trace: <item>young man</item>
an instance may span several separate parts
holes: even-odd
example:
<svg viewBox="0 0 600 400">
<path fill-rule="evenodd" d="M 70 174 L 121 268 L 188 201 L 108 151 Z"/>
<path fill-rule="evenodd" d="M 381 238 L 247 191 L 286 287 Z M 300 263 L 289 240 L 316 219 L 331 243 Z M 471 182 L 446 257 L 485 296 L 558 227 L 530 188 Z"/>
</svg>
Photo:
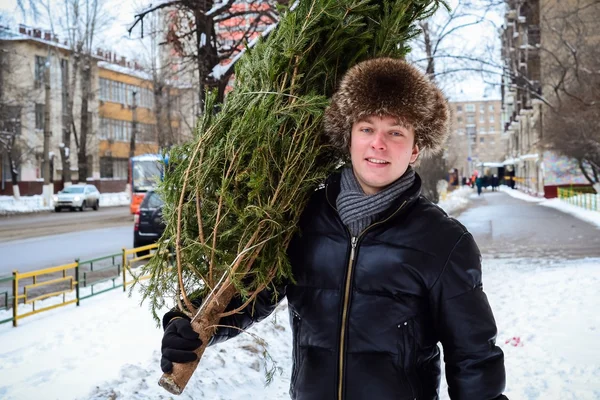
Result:
<svg viewBox="0 0 600 400">
<path fill-rule="evenodd" d="M 440 151 L 448 130 L 448 108 L 441 92 L 419 71 L 401 60 L 382 58 L 359 63 L 346 74 L 325 115 L 325 133 L 351 164 L 328 178 L 324 188 L 315 192 L 300 220 L 300 231 L 289 246 L 288 253 L 296 282 L 279 289 L 279 300 L 287 295 L 293 334 L 293 368 L 290 391 L 291 397 L 298 400 L 366 400 L 439 399 L 440 353 L 437 344 L 442 343 L 450 397 L 454 400 L 479 400 L 504 399 L 505 374 L 502 351 L 495 345 L 496 327 L 492 312 L 482 288 L 480 254 L 471 234 L 458 222 L 420 195 L 421 180 L 411 167 L 422 152 Z M 164 317 L 163 358 L 161 364 L 164 372 L 172 370 L 172 363 L 195 360 L 192 350 L 201 345 L 187 319 L 172 311 Z M 275 307 L 271 291 L 264 291 L 246 311 L 221 320 L 221 324 L 245 328 L 269 315 Z M 237 335 L 239 329 L 223 328 L 218 330 L 210 344 L 217 343 Z M 227 309 L 233 309 L 242 304 L 237 298 Z"/>
</svg>

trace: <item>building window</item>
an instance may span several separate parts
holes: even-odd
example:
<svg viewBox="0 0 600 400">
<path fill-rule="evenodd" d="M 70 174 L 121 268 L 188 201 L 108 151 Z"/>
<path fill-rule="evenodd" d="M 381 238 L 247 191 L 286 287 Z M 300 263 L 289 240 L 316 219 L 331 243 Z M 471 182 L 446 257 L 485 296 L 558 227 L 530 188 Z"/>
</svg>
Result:
<svg viewBox="0 0 600 400">
<path fill-rule="evenodd" d="M 101 178 L 113 178 L 126 179 L 128 170 L 128 159 L 126 158 L 100 157 L 100 174 Z"/>
<path fill-rule="evenodd" d="M 99 134 L 99 138 L 103 140 L 106 140 L 111 139 L 110 130 L 110 120 L 109 120 L 105 118 L 100 118 Z"/>
<path fill-rule="evenodd" d="M 485 121 L 485 116 L 484 114 L 480 114 L 479 122 L 482 123 L 486 122 Z"/>
<path fill-rule="evenodd" d="M 473 115 L 469 115 L 468 117 L 467 115 L 467 123 L 469 124 L 473 124 L 475 121 L 475 119 Z"/>
<path fill-rule="evenodd" d="M 39 130 L 43 130 L 44 128 L 44 108 L 45 110 L 44 104 L 35 103 L 35 128 Z"/>
<path fill-rule="evenodd" d="M 492 123 L 494 122 L 494 115 L 492 114 L 490 114 L 489 118 L 489 122 Z"/>
<path fill-rule="evenodd" d="M 3 105 L 3 109 L 0 113 L 0 130 L 9 133 L 13 133 L 16 135 L 21 135 L 21 106 L 11 106 Z"/>
<path fill-rule="evenodd" d="M 480 143 L 484 143 L 484 139 L 486 138 L 482 137 L 480 139 Z"/>
<path fill-rule="evenodd" d="M 486 134 L 486 131 L 484 127 L 480 127 L 479 130 L 479 134 L 481 135 Z"/>
<path fill-rule="evenodd" d="M 488 109 L 489 109 L 490 112 L 494 112 L 494 105 L 492 104 L 490 104 Z"/>
<path fill-rule="evenodd" d="M 467 104 L 465 107 L 466 112 L 475 112 L 475 105 L 473 104 Z"/>
<path fill-rule="evenodd" d="M 493 138 L 490 143 L 491 145 L 495 145 L 495 141 Z"/>
<path fill-rule="evenodd" d="M 108 101 L 129 106 L 133 106 L 133 93 L 135 93 L 136 106 L 151 109 L 154 107 L 154 94 L 152 90 L 133 85 L 101 78 L 100 79 L 100 95 L 99 99 L 103 101 Z"/>
<path fill-rule="evenodd" d="M 46 63 L 46 57 L 36 56 L 35 57 L 35 87 L 40 89 L 43 85 L 44 81 L 44 74 Z"/>
<path fill-rule="evenodd" d="M 110 81 L 106 79 L 102 78 L 100 78 L 100 93 L 99 100 L 104 101 L 110 101 L 111 97 L 110 96 Z"/>
<path fill-rule="evenodd" d="M 457 129 L 457 134 L 462 136 L 463 134 L 464 136 L 464 130 L 460 129 L 458 131 Z"/>
<path fill-rule="evenodd" d="M 462 105 L 458 105 L 456 108 L 457 112 L 458 113 L 462 113 Z"/>
<path fill-rule="evenodd" d="M 479 111 L 480 109 L 480 113 L 484 113 L 485 111 L 485 106 L 484 104 L 480 104 Z"/>
<path fill-rule="evenodd" d="M 460 124 L 462 124 L 462 120 L 463 121 L 462 117 L 457 117 L 457 122 Z"/>
</svg>

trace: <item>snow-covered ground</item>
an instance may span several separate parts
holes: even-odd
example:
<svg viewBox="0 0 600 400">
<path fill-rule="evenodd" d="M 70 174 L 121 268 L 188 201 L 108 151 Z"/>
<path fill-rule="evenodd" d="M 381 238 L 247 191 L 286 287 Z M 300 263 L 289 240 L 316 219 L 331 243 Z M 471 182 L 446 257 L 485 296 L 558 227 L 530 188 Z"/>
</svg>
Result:
<svg viewBox="0 0 600 400">
<path fill-rule="evenodd" d="M 113 399 L 132 400 L 173 398 L 156 384 L 161 374 L 159 365 L 162 331 L 153 321 L 146 304 L 140 305 L 140 295 L 135 291 L 130 298 L 119 289 L 80 302 L 80 307 L 70 306 L 40 314 L 21 320 L 18 329 L 6 324 L 0 326 L 0 398 L 5 400 L 54 399 Z M 495 314 L 499 330 L 497 342 L 505 351 L 507 374 L 507 396 L 512 400 L 526 400 L 600 399 L 600 295 L 600 259 L 557 262 L 515 260 L 484 260 L 484 286 Z M 180 399 L 241 400 L 251 398 L 286 399 L 291 371 L 291 336 L 288 321 L 287 306 L 284 301 L 273 315 L 234 340 L 208 349 L 200 366 Z M 263 347 L 257 337 L 266 340 L 268 352 L 280 369 L 270 386 L 265 387 L 265 363 L 262 358 Z M 442 399 L 448 399 L 445 383 L 442 387 Z"/>
<path fill-rule="evenodd" d="M 80 308 L 72 305 L 22 319 L 17 329 L 6 323 L 0 326 L 0 398 L 7 400 L 51 399 L 117 399 L 122 400 L 169 399 L 174 398 L 156 384 L 161 374 L 159 363 L 162 331 L 153 320 L 146 304 L 140 305 L 140 294 L 135 290 L 130 297 L 118 289 L 82 301 Z M 512 400 L 585 400 L 600 399 L 600 294 L 600 259 L 569 260 L 487 259 L 484 254 L 484 287 L 494 312 L 499 330 L 497 342 L 505 351 L 507 374 L 507 396 Z M 208 349 L 198 369 L 182 395 L 176 398 L 186 399 L 237 400 L 252 398 L 287 399 L 291 364 L 291 338 L 286 303 L 283 302 L 272 316 L 231 341 Z M 269 354 L 280 369 L 271 384 L 265 388 L 265 368 L 273 365 L 263 361 L 261 340 L 266 341 Z M 452 195 L 441 206 L 451 214 L 472 194 L 472 190 L 465 189 Z M 448 399 L 444 383 L 441 399 Z M 0 312 L 0 320 L 6 318 L 8 312 Z"/>
<path fill-rule="evenodd" d="M 53 204 L 44 206 L 43 195 L 35 195 L 33 196 L 21 196 L 19 200 L 17 200 L 12 196 L 0 196 L 0 215 L 9 214 L 28 213 L 53 210 Z M 130 199 L 128 192 L 120 192 L 118 193 L 102 193 L 100 199 L 100 206 L 103 207 L 129 205 Z"/>
</svg>

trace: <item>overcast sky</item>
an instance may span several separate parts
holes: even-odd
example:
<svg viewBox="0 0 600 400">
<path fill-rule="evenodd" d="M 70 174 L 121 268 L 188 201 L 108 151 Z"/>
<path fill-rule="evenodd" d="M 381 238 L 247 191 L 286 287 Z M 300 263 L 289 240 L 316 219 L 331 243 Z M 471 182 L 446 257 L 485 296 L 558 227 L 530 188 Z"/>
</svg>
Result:
<svg viewBox="0 0 600 400">
<path fill-rule="evenodd" d="M 135 13 L 150 4 L 152 0 L 104 0 L 103 6 L 107 12 L 109 21 L 104 31 L 101 39 L 97 41 L 95 47 L 101 47 L 131 58 L 144 59 L 144 54 L 148 54 L 143 45 L 138 39 L 140 35 L 139 25 L 130 37 L 127 30 L 134 20 Z M 487 15 L 493 22 L 459 29 L 457 33 L 444 42 L 451 52 L 462 54 L 473 54 L 486 46 L 495 46 L 491 54 L 499 63 L 500 51 L 497 29 L 502 23 L 502 19 L 500 13 Z M 444 79 L 441 83 L 446 94 L 453 98 L 481 99 L 485 92 L 488 96 L 499 98 L 499 86 L 493 87 L 486 83 L 480 76 L 472 75 L 454 76 Z M 17 29 L 19 23 L 46 28 L 50 27 L 47 11 L 40 7 L 38 11 L 40 15 L 36 21 L 30 14 L 24 15 L 17 6 L 17 0 L 0 0 L 0 11 L 4 21 L 9 23 L 12 29 Z M 53 29 L 60 35 L 61 31 L 60 22 L 60 6 L 61 0 L 44 0 L 52 5 L 52 13 Z M 489 81 L 499 82 L 499 76 L 488 77 Z M 436 17 L 443 20 L 445 11 L 441 10 Z M 420 58 L 416 49 L 413 60 Z M 438 71 L 445 66 L 439 64 L 435 67 Z M 459 0 L 454 0 L 449 3 L 455 6 Z M 27 4 L 32 0 L 22 0 Z M 446 66 L 453 63 L 449 61 Z"/>
</svg>

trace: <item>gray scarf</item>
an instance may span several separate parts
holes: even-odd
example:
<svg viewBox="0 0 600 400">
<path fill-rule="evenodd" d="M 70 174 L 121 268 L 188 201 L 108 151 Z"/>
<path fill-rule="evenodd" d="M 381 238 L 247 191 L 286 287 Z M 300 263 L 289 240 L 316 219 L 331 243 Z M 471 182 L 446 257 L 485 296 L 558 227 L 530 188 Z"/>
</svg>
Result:
<svg viewBox="0 0 600 400">
<path fill-rule="evenodd" d="M 336 205 L 341 218 L 343 222 L 349 229 L 353 236 L 357 236 L 367 227 L 378 219 L 381 215 L 392 203 L 395 200 L 412 185 L 415 179 L 415 171 L 409 166 L 406 172 L 397 180 L 381 191 L 373 195 L 366 195 L 362 189 L 353 172 L 352 167 L 347 167 L 342 170 L 341 179 L 341 190 L 336 201 Z"/>
</svg>

